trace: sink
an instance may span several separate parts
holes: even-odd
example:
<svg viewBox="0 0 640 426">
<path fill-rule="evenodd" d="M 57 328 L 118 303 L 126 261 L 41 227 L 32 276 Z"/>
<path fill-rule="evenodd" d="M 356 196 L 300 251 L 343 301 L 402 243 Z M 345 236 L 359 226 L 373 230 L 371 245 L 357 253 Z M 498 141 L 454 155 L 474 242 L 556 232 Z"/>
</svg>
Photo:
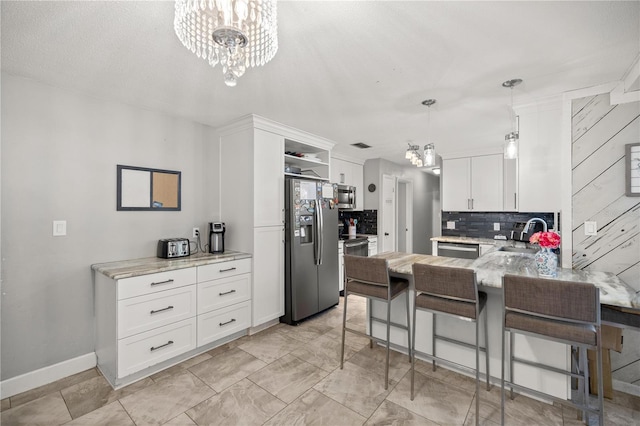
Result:
<svg viewBox="0 0 640 426">
<path fill-rule="evenodd" d="M 498 251 L 510 252 L 514 253 L 533 254 L 535 254 L 538 250 L 533 248 L 515 247 L 503 246 L 505 247 L 501 247 Z"/>
</svg>

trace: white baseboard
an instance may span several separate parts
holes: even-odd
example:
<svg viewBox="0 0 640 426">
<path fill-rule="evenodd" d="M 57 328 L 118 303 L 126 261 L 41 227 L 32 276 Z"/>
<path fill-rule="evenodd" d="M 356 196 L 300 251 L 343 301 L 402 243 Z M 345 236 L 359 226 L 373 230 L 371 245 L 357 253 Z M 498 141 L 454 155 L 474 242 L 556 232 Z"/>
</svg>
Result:
<svg viewBox="0 0 640 426">
<path fill-rule="evenodd" d="M 4 399 L 35 388 L 41 386 L 48 384 L 68 376 L 87 370 L 96 366 L 97 360 L 95 351 L 87 354 L 71 359 L 18 376 L 0 382 L 0 399 Z"/>
</svg>

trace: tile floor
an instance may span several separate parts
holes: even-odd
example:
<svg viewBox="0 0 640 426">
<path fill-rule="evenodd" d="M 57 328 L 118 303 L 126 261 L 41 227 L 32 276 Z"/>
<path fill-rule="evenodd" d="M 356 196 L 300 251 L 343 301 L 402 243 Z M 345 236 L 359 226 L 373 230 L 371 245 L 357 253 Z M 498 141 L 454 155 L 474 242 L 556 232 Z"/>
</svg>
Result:
<svg viewBox="0 0 640 426">
<path fill-rule="evenodd" d="M 431 365 L 418 361 L 416 371 L 416 398 L 410 401 L 410 364 L 406 356 L 392 351 L 389 389 L 384 391 L 384 348 L 369 349 L 367 339 L 348 334 L 344 370 L 339 369 L 342 304 L 295 327 L 280 324 L 253 336 L 247 336 L 207 352 L 117 391 L 113 390 L 96 369 L 88 370 L 36 389 L 2 400 L 0 425 L 4 426 L 23 425 L 138 425 L 287 425 L 291 424 L 340 425 L 384 424 L 421 425 L 470 425 L 475 423 L 475 385 L 472 379 L 442 368 L 432 371 Z M 522 396 L 507 402 L 506 419 L 508 425 L 578 425 L 575 409 L 545 404 Z M 640 425 L 640 398 L 618 393 L 605 407 L 607 425 Z M 500 422 L 500 391 L 494 385 L 490 391 L 481 390 L 481 424 L 494 425 Z M 348 320 L 351 326 L 365 329 L 365 300 L 354 296 L 349 299 Z"/>
</svg>

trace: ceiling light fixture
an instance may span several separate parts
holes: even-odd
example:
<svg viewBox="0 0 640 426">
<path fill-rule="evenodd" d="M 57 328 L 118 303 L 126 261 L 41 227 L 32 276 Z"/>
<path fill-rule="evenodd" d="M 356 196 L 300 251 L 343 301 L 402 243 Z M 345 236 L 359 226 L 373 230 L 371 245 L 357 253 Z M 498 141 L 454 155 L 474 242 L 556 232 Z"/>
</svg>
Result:
<svg viewBox="0 0 640 426">
<path fill-rule="evenodd" d="M 208 61 L 212 67 L 221 64 L 226 86 L 235 86 L 238 78 L 243 75 L 247 67 L 255 67 L 263 65 L 273 58 L 278 49 L 277 30 L 277 15 L 276 0 L 175 0 L 175 10 L 174 29 L 182 44 L 199 57 Z"/>
<path fill-rule="evenodd" d="M 434 144 L 430 140 L 430 107 L 436 103 L 436 99 L 429 99 L 422 101 L 422 104 L 428 107 L 427 137 L 427 145 L 424 146 L 424 167 L 431 167 L 435 166 L 437 161 L 435 148 Z"/>
<path fill-rule="evenodd" d="M 510 119 L 512 130 L 511 132 L 505 135 L 504 152 L 504 159 L 516 159 L 518 155 L 519 131 L 519 124 L 513 108 L 513 88 L 524 81 L 521 79 L 512 79 L 502 83 L 502 86 L 511 90 L 511 102 Z"/>
</svg>

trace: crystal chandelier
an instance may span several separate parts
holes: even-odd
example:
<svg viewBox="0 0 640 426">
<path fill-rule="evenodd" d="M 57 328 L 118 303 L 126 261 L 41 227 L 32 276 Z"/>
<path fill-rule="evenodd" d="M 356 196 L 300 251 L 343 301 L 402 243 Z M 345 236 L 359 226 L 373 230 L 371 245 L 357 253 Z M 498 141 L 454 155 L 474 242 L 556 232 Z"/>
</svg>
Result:
<svg viewBox="0 0 640 426">
<path fill-rule="evenodd" d="M 226 86 L 235 86 L 238 78 L 243 75 L 247 67 L 255 67 L 263 65 L 273 58 L 278 49 L 276 0 L 175 0 L 175 10 L 174 29 L 182 44 L 199 57 L 208 61 L 211 66 L 221 64 Z"/>
<path fill-rule="evenodd" d="M 510 118 L 512 129 L 513 130 L 505 135 L 504 152 L 504 159 L 516 159 L 518 155 L 519 132 L 516 125 L 517 117 Z M 502 85 L 503 87 L 511 89 L 511 107 L 510 114 L 514 114 L 513 103 L 513 88 L 518 85 L 522 83 L 522 79 L 514 79 L 503 82 Z"/>
</svg>

